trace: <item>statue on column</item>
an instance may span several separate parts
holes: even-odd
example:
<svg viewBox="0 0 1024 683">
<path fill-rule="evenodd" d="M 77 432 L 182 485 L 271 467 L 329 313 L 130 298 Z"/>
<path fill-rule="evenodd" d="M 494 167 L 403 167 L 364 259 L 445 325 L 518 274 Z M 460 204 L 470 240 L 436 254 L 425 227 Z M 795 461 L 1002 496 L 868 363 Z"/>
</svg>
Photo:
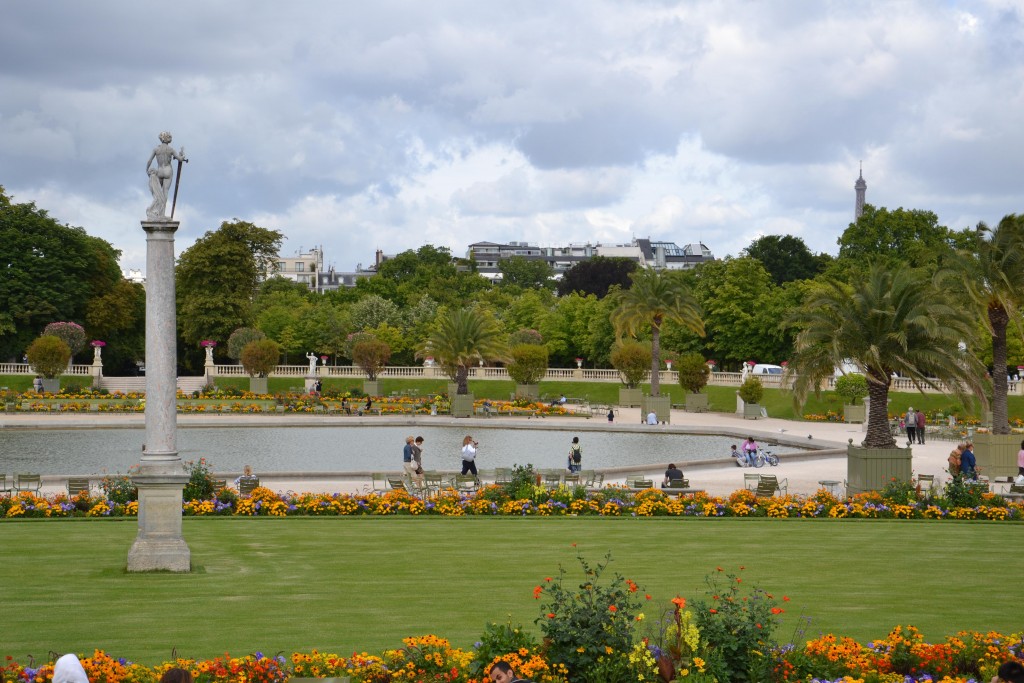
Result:
<svg viewBox="0 0 1024 683">
<path fill-rule="evenodd" d="M 316 376 L 316 368 L 318 357 L 317 355 L 311 352 L 307 352 L 306 356 L 309 361 L 309 376 Z"/>
<path fill-rule="evenodd" d="M 167 202 L 173 173 L 171 162 L 175 158 L 178 162 L 178 179 L 180 183 L 180 172 L 182 163 L 187 161 L 184 155 L 183 146 L 177 153 L 169 144 L 172 139 L 171 133 L 165 131 L 159 134 L 160 143 L 153 151 L 147 163 L 146 169 L 149 177 L 149 187 L 153 197 L 153 202 L 147 209 L 147 216 L 149 220 L 160 221 L 167 220 L 165 215 Z M 175 200 L 178 186 L 175 185 Z M 155 159 L 156 167 L 152 167 Z"/>
</svg>

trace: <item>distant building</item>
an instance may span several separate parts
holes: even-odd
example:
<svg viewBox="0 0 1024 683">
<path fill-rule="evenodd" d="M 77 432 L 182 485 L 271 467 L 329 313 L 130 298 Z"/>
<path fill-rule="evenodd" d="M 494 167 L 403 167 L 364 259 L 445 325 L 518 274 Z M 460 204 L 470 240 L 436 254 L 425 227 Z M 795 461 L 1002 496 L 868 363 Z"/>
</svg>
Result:
<svg viewBox="0 0 1024 683">
<path fill-rule="evenodd" d="M 468 246 L 467 257 L 476 261 L 478 273 L 495 284 L 502 280 L 500 262 L 505 259 L 518 256 L 528 260 L 542 260 L 552 268 L 554 279 L 559 280 L 567 270 L 580 261 L 588 260 L 596 256 L 629 258 L 638 262 L 641 266 L 659 270 L 677 270 L 693 268 L 700 263 L 715 259 L 710 250 L 701 243 L 689 244 L 681 248 L 673 242 L 653 241 L 649 239 L 634 239 L 631 244 L 613 245 L 571 243 L 564 246 L 551 246 L 543 247 L 526 242 L 511 242 L 504 244 L 489 242 L 478 242 Z"/>
<path fill-rule="evenodd" d="M 289 257 L 278 256 L 271 268 L 266 272 L 266 277 L 282 277 L 306 285 L 312 290 L 316 291 L 318 280 L 317 274 L 323 269 L 323 252 L 322 247 L 315 247 L 304 253 L 300 247 L 295 256 Z"/>
<path fill-rule="evenodd" d="M 866 199 L 866 192 L 867 186 L 866 181 L 863 179 L 862 168 L 861 166 L 859 177 L 855 183 L 855 192 L 856 196 L 855 201 L 855 221 L 859 219 L 862 215 Z"/>
</svg>

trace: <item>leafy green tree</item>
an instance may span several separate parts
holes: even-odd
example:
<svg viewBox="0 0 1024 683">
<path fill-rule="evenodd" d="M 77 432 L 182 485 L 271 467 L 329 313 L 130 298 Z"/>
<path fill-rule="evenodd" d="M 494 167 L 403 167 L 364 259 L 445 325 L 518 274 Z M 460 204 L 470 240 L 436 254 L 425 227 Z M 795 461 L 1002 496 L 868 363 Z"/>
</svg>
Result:
<svg viewBox="0 0 1024 683">
<path fill-rule="evenodd" d="M 611 364 L 620 374 L 622 382 L 629 388 L 635 388 L 639 386 L 651 371 L 651 350 L 648 345 L 635 341 L 626 340 L 617 343 L 613 346 L 610 356 Z"/>
<path fill-rule="evenodd" d="M 476 292 L 492 288 L 490 282 L 476 273 L 474 265 L 464 260 L 458 263 L 447 248 L 425 245 L 414 251 L 409 250 L 386 260 L 378 266 L 376 277 L 359 279 L 356 288 L 361 297 L 365 294 L 376 294 L 400 304 L 407 305 L 417 301 L 425 294 L 441 304 L 460 305 L 470 300 Z"/>
<path fill-rule="evenodd" d="M 509 355 L 511 359 L 507 366 L 508 374 L 517 384 L 528 385 L 536 384 L 545 376 L 548 365 L 548 353 L 545 346 L 532 343 L 521 343 L 511 347 Z"/>
<path fill-rule="evenodd" d="M 227 354 L 229 358 L 236 360 L 240 360 L 243 349 L 251 342 L 266 338 L 267 335 L 262 331 L 258 329 L 247 327 L 240 327 L 231 333 L 227 341 Z"/>
<path fill-rule="evenodd" d="M 814 255 L 801 238 L 791 235 L 767 235 L 754 240 L 745 250 L 746 256 L 760 261 L 776 285 L 795 280 L 812 279 L 822 271 L 829 257 L 823 254 Z"/>
<path fill-rule="evenodd" d="M 59 377 L 66 369 L 71 357 L 70 349 L 64 341 L 56 336 L 46 335 L 39 337 L 31 343 L 26 352 L 29 363 L 36 372 L 48 379 Z"/>
<path fill-rule="evenodd" d="M 705 328 L 709 338 L 707 351 L 724 364 L 737 364 L 749 359 L 756 359 L 775 362 L 776 341 L 782 334 L 780 327 L 782 319 L 775 310 L 772 318 L 767 312 L 775 288 L 768 273 L 757 259 L 745 257 L 705 263 L 699 268 L 696 292 L 703 311 Z"/>
<path fill-rule="evenodd" d="M 858 405 L 859 401 L 868 395 L 868 384 L 864 375 L 857 373 L 843 374 L 835 379 L 834 392 L 844 400 L 847 405 Z"/>
<path fill-rule="evenodd" d="M 257 339 L 249 342 L 244 346 L 240 355 L 241 364 L 247 373 L 252 377 L 266 377 L 274 370 L 278 363 L 281 355 L 280 345 L 269 339 Z"/>
<path fill-rule="evenodd" d="M 518 287 L 522 289 L 555 289 L 555 283 L 552 278 L 554 271 L 546 261 L 539 259 L 531 259 L 521 256 L 513 256 L 499 261 L 499 269 L 503 275 L 500 285 L 504 287 Z"/>
<path fill-rule="evenodd" d="M 353 362 L 363 369 L 370 381 L 376 380 L 378 374 L 386 367 L 391 355 L 391 349 L 388 344 L 378 339 L 372 337 L 358 342 L 353 346 L 352 353 Z"/>
<path fill-rule="evenodd" d="M 333 356 L 336 362 L 337 357 L 343 353 L 347 336 L 351 330 L 347 311 L 340 306 L 323 297 L 318 297 L 310 301 L 310 307 L 306 310 L 301 322 L 302 332 L 301 336 L 309 341 L 310 346 L 325 354 Z"/>
<path fill-rule="evenodd" d="M 145 288 L 140 284 L 121 279 L 103 293 L 90 299 L 87 304 L 85 318 L 86 327 L 91 338 L 108 341 L 103 357 L 105 375 L 125 374 L 136 365 L 134 361 L 144 359 L 145 339 L 145 311 L 146 303 Z"/>
<path fill-rule="evenodd" d="M 695 394 L 701 392 L 708 383 L 711 373 L 710 368 L 701 354 L 697 353 L 689 353 L 681 355 L 676 362 L 679 384 L 689 392 Z"/>
<path fill-rule="evenodd" d="M 353 328 L 359 330 L 367 330 L 375 327 L 383 323 L 396 327 L 401 327 L 403 322 L 399 306 L 392 301 L 375 294 L 371 294 L 360 299 L 349 308 L 350 321 Z"/>
<path fill-rule="evenodd" d="M 631 285 L 629 277 L 638 267 L 637 261 L 622 257 L 604 257 L 598 256 L 576 263 L 565 272 L 558 284 L 558 293 L 561 297 L 574 292 L 585 294 L 593 294 L 600 299 L 607 296 L 611 288 L 617 285 L 624 290 Z"/>
<path fill-rule="evenodd" d="M 56 337 L 65 342 L 71 352 L 72 358 L 85 348 L 86 338 L 86 334 L 84 329 L 81 325 L 71 322 L 54 322 L 49 324 L 44 328 L 43 335 Z"/>
<path fill-rule="evenodd" d="M 1007 352 L 1008 348 L 1007 333 L 1011 320 L 1019 320 L 1021 305 L 1024 300 L 1024 216 L 1006 215 L 993 230 L 982 222 L 977 226 L 973 249 L 960 251 L 956 269 L 963 290 L 987 327 L 991 340 L 993 371 L 992 375 L 993 393 L 992 399 L 993 429 L 994 434 L 1009 434 L 1008 409 Z"/>
<path fill-rule="evenodd" d="M 90 301 L 110 291 L 122 278 L 117 261 L 120 252 L 103 240 L 90 236 L 81 228 L 62 225 L 33 203 L 12 203 L 0 187 L 0 264 L 4 265 L 0 279 L 0 358 L 20 357 L 23 351 L 47 324 L 55 320 L 83 321 Z"/>
<path fill-rule="evenodd" d="M 543 337 L 536 329 L 521 329 L 512 333 L 509 338 L 510 346 L 527 345 L 544 345 Z"/>
<path fill-rule="evenodd" d="M 202 339 L 226 339 L 238 327 L 251 326 L 255 319 L 254 299 L 258 291 L 261 279 L 278 254 L 283 237 L 279 231 L 266 229 L 245 221 L 223 222 L 217 230 L 207 232 L 180 255 L 176 269 L 178 321 L 180 332 L 187 348 L 194 347 Z"/>
<path fill-rule="evenodd" d="M 458 386 L 457 394 L 468 394 L 468 369 L 481 361 L 504 361 L 508 360 L 506 341 L 502 332 L 495 320 L 470 309 L 457 309 L 440 315 L 434 330 L 426 340 L 417 355 L 421 357 L 434 356 Z"/>
<path fill-rule="evenodd" d="M 983 367 L 974 356 L 959 349 L 959 342 L 970 334 L 971 320 L 961 308 L 951 305 L 935 281 L 919 270 L 900 265 L 893 268 L 882 263 L 870 265 L 866 278 L 851 287 L 831 278 L 810 293 L 802 308 L 793 314 L 792 319 L 800 327 L 790 368 L 795 373 L 794 394 L 796 402 L 802 402 L 845 362 L 852 361 L 865 371 L 869 392 L 868 427 L 864 446 L 871 448 L 894 448 L 896 444 L 888 425 L 888 394 L 893 372 L 909 377 L 917 387 L 943 388 L 965 400 L 970 390 L 980 390 Z"/>
<path fill-rule="evenodd" d="M 637 332 L 649 325 L 651 333 L 651 396 L 660 396 L 660 332 L 665 320 L 673 320 L 687 327 L 697 334 L 704 334 L 704 325 L 701 319 L 701 309 L 689 287 L 671 271 L 660 273 L 647 269 L 631 273 L 632 287 L 616 294 L 617 308 L 613 311 L 611 319 L 617 333 L 635 336 Z"/>
<path fill-rule="evenodd" d="M 742 383 L 739 388 L 738 393 L 740 397 L 745 403 L 756 404 L 760 401 L 763 395 L 764 389 L 763 385 L 759 378 L 755 376 L 748 376 Z"/>
</svg>

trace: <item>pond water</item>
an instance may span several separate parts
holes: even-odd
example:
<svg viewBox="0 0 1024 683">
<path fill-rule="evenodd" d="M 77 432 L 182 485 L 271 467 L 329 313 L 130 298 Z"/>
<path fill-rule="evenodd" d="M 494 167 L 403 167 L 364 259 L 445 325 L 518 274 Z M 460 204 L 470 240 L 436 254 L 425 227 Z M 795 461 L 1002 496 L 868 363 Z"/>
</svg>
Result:
<svg viewBox="0 0 1024 683">
<path fill-rule="evenodd" d="M 235 472 L 248 463 L 258 472 L 332 472 L 400 470 L 405 436 L 421 435 L 425 438 L 423 459 L 426 469 L 449 470 L 461 468 L 461 440 L 470 432 L 479 443 L 478 468 L 486 469 L 531 463 L 538 468 L 564 468 L 572 436 L 581 437 L 584 469 L 700 460 L 727 456 L 731 445 L 742 440 L 728 436 L 683 435 L 661 432 L 613 432 L 496 428 L 471 425 L 454 427 L 404 426 L 178 427 L 177 445 L 183 461 L 205 457 L 214 471 Z M 138 463 L 146 431 L 141 428 L 70 429 L 66 430 L 0 430 L 0 472 L 36 472 L 44 474 L 97 474 L 123 472 Z M 800 448 L 772 446 L 776 453 L 802 452 Z"/>
</svg>

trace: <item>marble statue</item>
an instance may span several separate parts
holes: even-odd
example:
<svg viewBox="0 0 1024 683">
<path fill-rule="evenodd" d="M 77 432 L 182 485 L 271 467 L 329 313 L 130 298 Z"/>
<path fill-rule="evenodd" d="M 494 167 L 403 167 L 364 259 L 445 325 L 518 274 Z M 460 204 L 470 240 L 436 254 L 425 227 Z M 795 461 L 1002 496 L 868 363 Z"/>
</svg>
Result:
<svg viewBox="0 0 1024 683">
<path fill-rule="evenodd" d="M 310 352 L 305 355 L 309 361 L 309 372 L 310 376 L 314 376 L 316 373 L 316 368 L 318 357 L 314 353 Z"/>
<path fill-rule="evenodd" d="M 149 185 L 153 198 L 153 202 L 147 209 L 147 219 L 155 221 L 167 220 L 165 214 L 166 208 L 173 172 L 171 164 L 172 158 L 179 161 L 179 181 L 181 162 L 188 162 L 184 155 L 184 148 L 177 152 L 169 144 L 172 139 L 171 133 L 165 131 L 159 134 L 160 143 L 153 151 L 147 163 L 146 169 L 149 177 Z M 156 168 L 152 167 L 154 160 L 156 161 Z"/>
</svg>

